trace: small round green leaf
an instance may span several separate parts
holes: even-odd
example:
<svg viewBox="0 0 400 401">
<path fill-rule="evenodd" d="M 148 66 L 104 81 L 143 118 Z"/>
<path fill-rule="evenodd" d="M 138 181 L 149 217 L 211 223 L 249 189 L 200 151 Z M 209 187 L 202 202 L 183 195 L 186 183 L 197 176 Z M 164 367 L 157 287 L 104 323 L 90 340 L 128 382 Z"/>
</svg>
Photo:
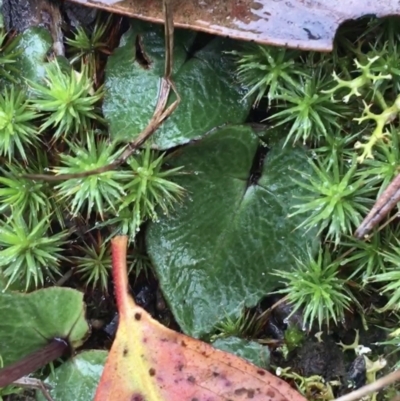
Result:
<svg viewBox="0 0 400 401">
<path fill-rule="evenodd" d="M 22 34 L 21 32 L 16 50 L 16 51 L 20 52 L 15 64 L 15 67 L 20 71 L 23 78 L 33 82 L 37 82 L 43 79 L 45 75 L 45 66 L 47 63 L 47 53 L 50 49 L 52 44 L 52 39 L 50 34 L 47 29 L 39 27 L 34 27 L 26 29 Z"/>
<path fill-rule="evenodd" d="M 179 177 L 179 184 L 189 191 L 186 200 L 171 216 L 163 216 L 158 223 L 150 223 L 147 233 L 148 250 L 167 300 L 177 321 L 184 332 L 196 338 L 212 332 L 214 326 L 228 316 L 238 316 L 245 306 L 254 306 L 264 296 L 276 288 L 279 279 L 269 273 L 276 269 L 290 269 L 294 263 L 294 258 L 306 259 L 308 247 L 314 248 L 316 240 L 316 231 L 311 230 L 306 233 L 303 229 L 296 229 L 304 217 L 287 218 L 291 208 L 298 201 L 294 197 L 304 195 L 304 190 L 291 180 L 297 170 L 310 171 L 304 148 L 288 146 L 284 148 L 282 141 L 271 147 L 263 161 L 254 159 L 261 143 L 258 137 L 249 126 L 231 126 L 218 130 L 199 141 L 175 152 L 171 159 L 172 166 L 183 166 L 187 174 Z M 254 184 L 254 166 L 261 164 L 259 180 Z"/>
<path fill-rule="evenodd" d="M 41 348 L 54 338 L 61 338 L 66 339 L 75 348 L 81 344 L 88 333 L 89 327 L 85 317 L 85 306 L 82 293 L 72 289 L 56 287 L 52 287 L 33 292 L 29 294 L 13 293 L 0 293 L 0 354 L 5 365 L 9 364 Z"/>
<path fill-rule="evenodd" d="M 230 337 L 226 338 L 221 338 L 212 343 L 214 347 L 219 349 L 236 355 L 247 360 L 252 363 L 264 369 L 268 369 L 269 367 L 270 355 L 269 348 L 258 343 L 254 341 L 250 341 L 243 339 L 235 337 Z"/>
<path fill-rule="evenodd" d="M 54 374 L 51 374 L 44 382 L 52 387 L 49 393 L 54 401 L 84 401 L 93 400 L 104 366 L 108 353 L 100 350 L 93 350 L 83 352 L 72 358 L 55 370 Z M 39 390 L 36 397 L 38 401 L 45 401 L 46 399 Z"/>
</svg>

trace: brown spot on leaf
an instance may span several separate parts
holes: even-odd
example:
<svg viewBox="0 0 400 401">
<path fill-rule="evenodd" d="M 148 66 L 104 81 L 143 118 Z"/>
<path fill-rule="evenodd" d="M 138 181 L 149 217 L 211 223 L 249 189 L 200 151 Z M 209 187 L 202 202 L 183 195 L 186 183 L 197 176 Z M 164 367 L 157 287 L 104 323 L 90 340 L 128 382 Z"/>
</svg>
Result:
<svg viewBox="0 0 400 401">
<path fill-rule="evenodd" d="M 191 383 L 195 383 L 196 381 L 196 380 L 194 376 L 188 376 L 187 381 Z"/>
<path fill-rule="evenodd" d="M 275 392 L 271 390 L 268 390 L 266 394 L 267 396 L 273 399 L 275 396 Z"/>
<path fill-rule="evenodd" d="M 257 373 L 262 376 L 266 375 L 265 374 L 265 371 L 261 370 L 257 370 Z"/>
<path fill-rule="evenodd" d="M 145 401 L 144 395 L 143 397 L 141 394 L 136 394 L 138 393 L 134 394 L 133 394 L 130 401 Z"/>
<path fill-rule="evenodd" d="M 129 351 L 127 348 L 124 348 L 123 351 L 123 357 L 126 357 L 128 355 Z"/>
<path fill-rule="evenodd" d="M 184 348 L 185 347 L 187 346 L 186 342 L 183 340 L 182 339 L 181 344 Z"/>
<path fill-rule="evenodd" d="M 242 388 L 237 389 L 234 391 L 235 395 L 240 395 L 238 396 L 246 395 L 248 399 L 250 399 L 254 398 L 255 392 L 253 389 L 247 389 L 242 387 Z"/>
<path fill-rule="evenodd" d="M 136 321 L 137 319 L 139 321 L 141 318 L 141 314 L 139 313 L 135 313 L 134 317 Z"/>
<path fill-rule="evenodd" d="M 149 371 L 149 375 L 151 376 L 155 376 L 156 372 L 157 371 L 153 368 L 150 368 Z"/>
</svg>

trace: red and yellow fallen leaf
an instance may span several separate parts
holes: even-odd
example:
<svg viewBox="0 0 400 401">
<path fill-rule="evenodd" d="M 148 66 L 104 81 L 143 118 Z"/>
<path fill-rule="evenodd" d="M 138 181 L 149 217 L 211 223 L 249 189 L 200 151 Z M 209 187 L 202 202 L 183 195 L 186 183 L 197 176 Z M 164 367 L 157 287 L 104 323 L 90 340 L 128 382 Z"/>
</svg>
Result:
<svg viewBox="0 0 400 401">
<path fill-rule="evenodd" d="M 141 308 L 135 304 L 128 292 L 128 283 L 126 261 L 127 237 L 119 236 L 112 239 L 113 270 L 118 308 L 120 317 L 119 324 L 115 340 L 107 360 L 94 401 L 237 401 L 241 400 L 264 401 L 305 401 L 306 399 L 282 380 L 268 372 L 234 355 L 218 350 L 207 344 L 169 329 L 160 324 Z"/>
</svg>

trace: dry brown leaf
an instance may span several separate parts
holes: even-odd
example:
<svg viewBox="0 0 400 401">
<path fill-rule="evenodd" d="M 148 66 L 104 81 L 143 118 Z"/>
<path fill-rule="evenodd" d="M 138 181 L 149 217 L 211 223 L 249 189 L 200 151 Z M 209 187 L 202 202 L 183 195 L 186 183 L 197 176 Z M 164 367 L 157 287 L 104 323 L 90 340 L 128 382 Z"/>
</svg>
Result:
<svg viewBox="0 0 400 401">
<path fill-rule="evenodd" d="M 368 15 L 374 15 L 378 17 L 400 14 L 400 3 L 396 0 L 284 0 L 173 0 L 171 4 L 175 26 L 255 42 L 282 46 L 295 47 L 308 50 L 328 51 L 332 49 L 334 37 L 337 29 L 346 20 L 355 19 Z M 164 23 L 164 17 L 160 5 L 160 0 L 70 0 L 74 2 L 137 18 L 160 23 Z"/>
</svg>

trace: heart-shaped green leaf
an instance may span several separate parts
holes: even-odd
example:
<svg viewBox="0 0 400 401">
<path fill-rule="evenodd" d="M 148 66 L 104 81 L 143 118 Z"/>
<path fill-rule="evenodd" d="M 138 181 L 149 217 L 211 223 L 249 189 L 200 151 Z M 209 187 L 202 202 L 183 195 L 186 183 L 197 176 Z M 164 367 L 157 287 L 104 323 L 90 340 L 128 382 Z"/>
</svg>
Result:
<svg viewBox="0 0 400 401">
<path fill-rule="evenodd" d="M 56 287 L 52 287 L 33 292 L 29 294 L 11 293 L 0 293 L 0 354 L 5 366 L 45 346 L 53 338 L 66 338 L 71 346 L 75 347 L 81 344 L 88 332 L 89 328 L 85 318 L 85 307 L 82 293 L 72 289 Z"/>
<path fill-rule="evenodd" d="M 52 43 L 52 39 L 50 34 L 47 29 L 39 27 L 32 27 L 20 34 L 16 51 L 20 53 L 14 66 L 21 72 L 22 77 L 30 81 L 38 82 L 46 75 L 45 66 L 47 63 L 47 54 L 51 47 Z"/>
<path fill-rule="evenodd" d="M 182 330 L 191 336 L 198 337 L 211 332 L 216 325 L 229 315 L 239 314 L 244 306 L 253 306 L 278 285 L 277 278 L 270 274 L 274 269 L 291 269 L 295 257 L 301 259 L 306 256 L 307 248 L 315 245 L 316 231 L 295 230 L 304 217 L 287 218 L 291 208 L 296 201 L 295 197 L 304 194 L 303 190 L 291 180 L 296 170 L 309 171 L 304 149 L 299 147 L 283 147 L 282 141 L 273 145 L 263 160 L 256 157 L 262 150 L 258 137 L 249 126 L 231 126 L 218 130 L 200 141 L 175 152 L 170 162 L 175 166 L 182 166 L 189 174 L 180 177 L 179 182 L 189 193 L 184 204 L 171 216 L 165 216 L 157 223 L 149 224 L 147 235 L 148 249 L 167 300 Z"/>
<path fill-rule="evenodd" d="M 264 369 L 269 369 L 270 354 L 268 346 L 266 346 L 254 341 L 250 341 L 243 339 L 235 337 L 228 337 L 226 338 L 220 338 L 212 343 L 213 347 L 236 355 Z"/>
<path fill-rule="evenodd" d="M 70 359 L 55 370 L 44 382 L 52 388 L 48 392 L 54 401 L 84 401 L 93 400 L 104 366 L 108 352 L 99 350 L 92 350 L 82 352 Z M 42 401 L 46 400 L 42 392 L 37 391 L 37 400 Z"/>
<path fill-rule="evenodd" d="M 193 55 L 188 54 L 196 34 L 185 30 L 177 30 L 175 34 L 174 67 L 173 79 L 182 100 L 178 108 L 156 132 L 152 139 L 158 148 L 167 149 L 205 135 L 209 130 L 226 123 L 241 123 L 245 121 L 252 103 L 252 98 L 243 99 L 245 91 L 236 78 L 234 60 L 224 51 L 231 50 L 239 45 L 236 42 L 219 38 L 213 40 Z M 146 24 L 135 21 L 130 29 L 121 40 L 121 45 L 108 59 L 105 84 L 106 91 L 103 109 L 104 114 L 109 123 L 112 137 L 130 142 L 146 127 L 152 116 L 157 103 L 160 82 L 164 72 L 165 56 L 163 26 Z"/>
</svg>

